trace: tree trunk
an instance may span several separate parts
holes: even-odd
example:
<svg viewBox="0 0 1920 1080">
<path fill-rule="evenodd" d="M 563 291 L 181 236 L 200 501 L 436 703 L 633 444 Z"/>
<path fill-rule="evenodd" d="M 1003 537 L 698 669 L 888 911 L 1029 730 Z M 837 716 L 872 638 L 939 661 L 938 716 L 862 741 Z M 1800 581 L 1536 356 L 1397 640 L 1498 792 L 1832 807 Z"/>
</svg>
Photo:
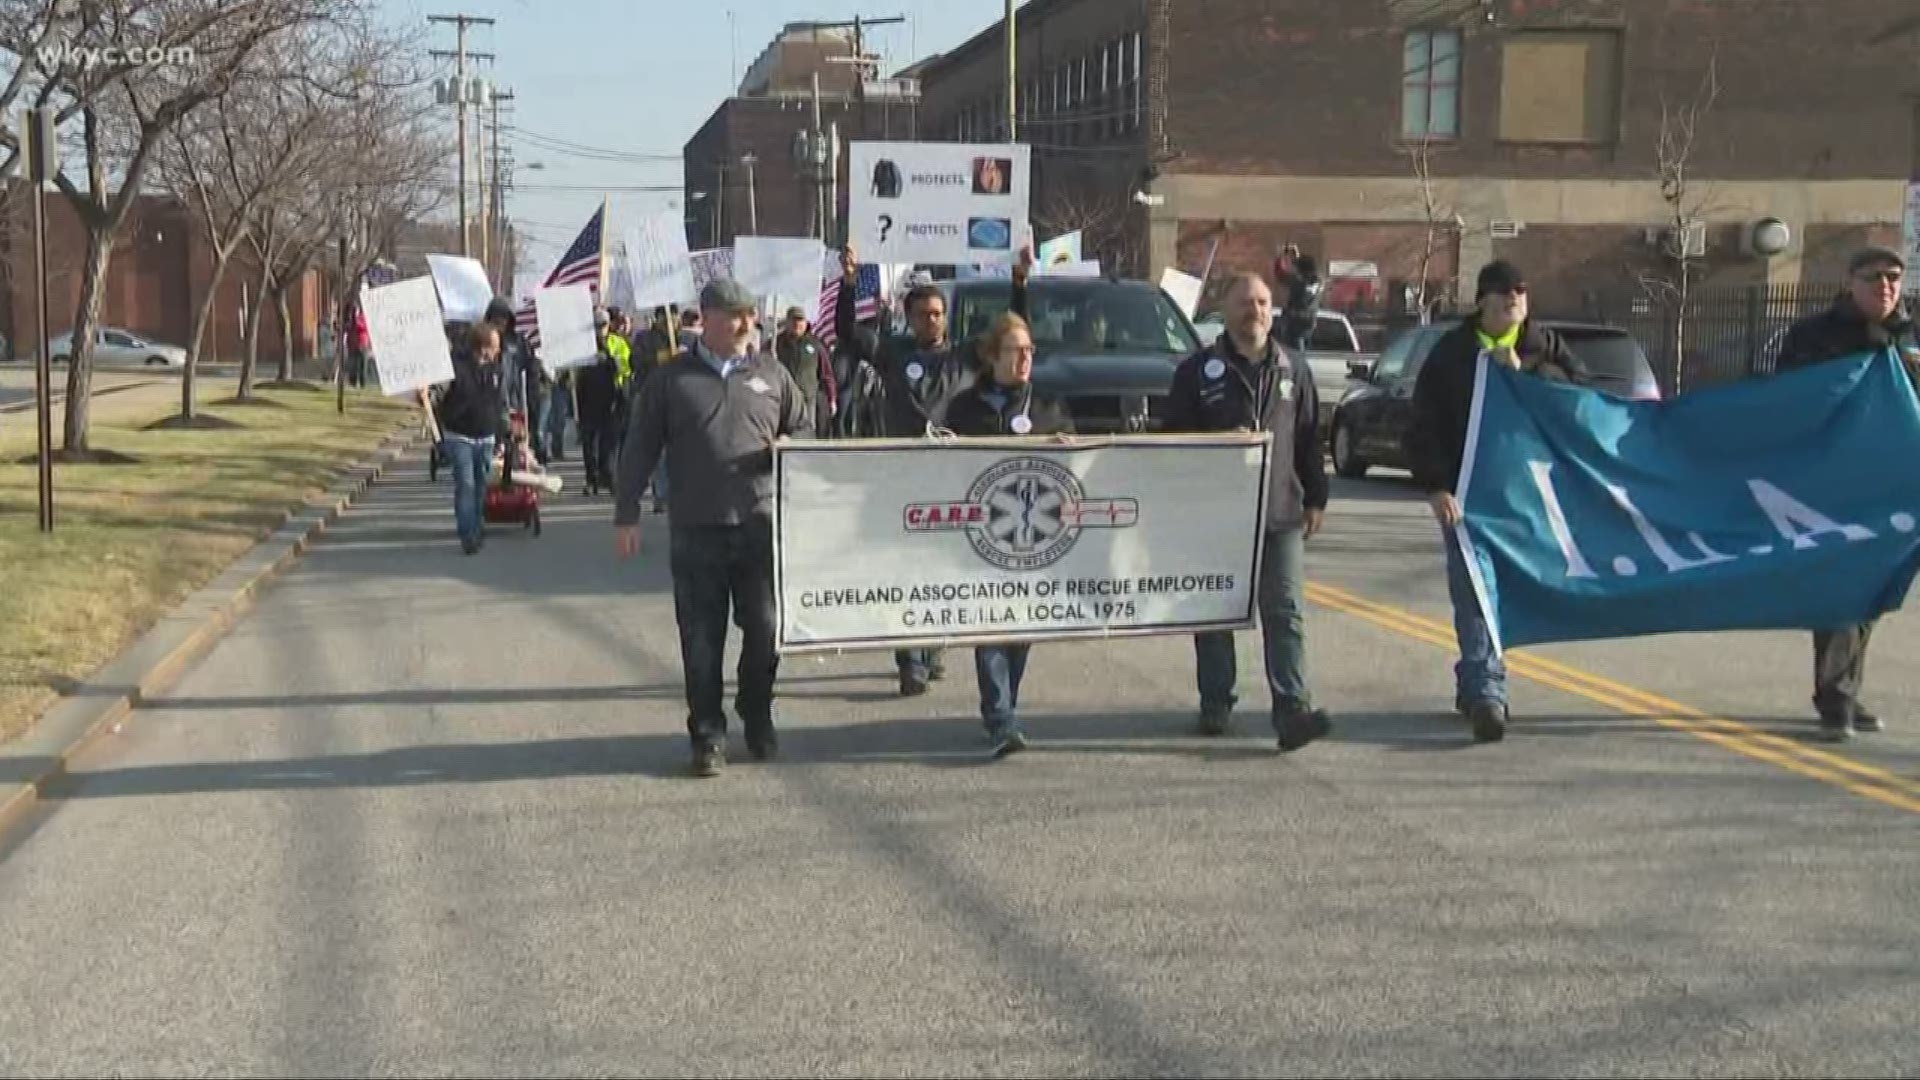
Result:
<svg viewBox="0 0 1920 1080">
<path fill-rule="evenodd" d="M 283 348 L 279 366 L 279 379 L 283 382 L 291 381 L 294 376 L 295 353 L 293 331 L 291 322 L 288 295 L 290 288 L 288 282 L 282 281 L 277 283 L 275 292 L 283 342 Z"/>
<path fill-rule="evenodd" d="M 111 259 L 112 235 L 90 228 L 70 357 L 65 400 L 63 449 L 71 455 L 84 456 L 89 450 L 90 405 L 92 368 L 95 351 L 95 334 L 104 295 L 104 283 Z"/>
<path fill-rule="evenodd" d="M 253 303 L 248 313 L 248 324 L 245 331 L 245 347 L 240 372 L 237 398 L 241 400 L 252 399 L 258 356 L 259 334 L 271 281 L 271 271 L 270 260 L 263 259 Z"/>
<path fill-rule="evenodd" d="M 206 291 L 197 309 L 190 334 L 185 365 L 182 374 L 182 391 L 180 417 L 191 421 L 197 414 L 197 374 L 203 343 L 217 303 L 219 289 L 238 237 L 216 248 L 214 263 Z"/>
</svg>

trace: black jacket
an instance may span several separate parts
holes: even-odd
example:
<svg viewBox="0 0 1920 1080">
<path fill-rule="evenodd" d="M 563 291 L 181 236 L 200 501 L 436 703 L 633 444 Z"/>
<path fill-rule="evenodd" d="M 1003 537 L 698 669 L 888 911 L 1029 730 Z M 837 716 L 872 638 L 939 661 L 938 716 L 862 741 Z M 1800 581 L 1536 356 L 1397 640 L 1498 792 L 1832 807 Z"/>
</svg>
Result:
<svg viewBox="0 0 1920 1080">
<path fill-rule="evenodd" d="M 502 372 L 499 362 L 482 365 L 468 351 L 453 355 L 454 379 L 445 389 L 435 409 L 436 418 L 441 430 L 474 439 L 498 438 L 500 421 L 505 409 L 502 391 Z"/>
<path fill-rule="evenodd" d="M 830 363 L 827 351 L 818 338 L 809 333 L 796 338 L 784 330 L 775 337 L 775 354 L 808 400 L 815 400 L 820 392 L 824 381 L 831 385 L 832 370 L 823 371 L 823 366 Z"/>
<path fill-rule="evenodd" d="M 1478 315 L 1470 316 L 1436 341 L 1418 376 L 1413 401 L 1413 417 L 1407 437 L 1408 455 L 1416 481 L 1429 491 L 1456 491 L 1470 416 L 1477 363 L 1482 349 L 1478 337 Z M 1549 372 L 1556 368 L 1567 381 L 1583 386 L 1590 381 L 1588 370 L 1557 333 L 1528 321 L 1523 324 L 1516 349 L 1524 370 L 1539 373 L 1544 365 Z"/>
<path fill-rule="evenodd" d="M 594 363 L 574 368 L 576 403 L 578 411 L 577 422 L 584 426 L 597 428 L 618 422 L 624 411 L 621 407 L 623 395 L 617 381 L 617 364 L 603 348 Z"/>
<path fill-rule="evenodd" d="M 955 344 L 951 339 L 939 350 L 921 350 L 910 336 L 883 339 L 857 324 L 855 289 L 841 288 L 835 312 L 837 338 L 857 361 L 864 362 L 869 370 L 854 374 L 848 406 L 850 434 L 859 437 L 923 437 L 931 426 L 940 426 L 940 412 L 947 401 L 970 385 L 979 370 L 978 349 L 974 342 Z M 1024 317 L 1028 311 L 1028 290 L 1025 280 L 1014 280 L 1009 310 Z M 920 378 L 911 377 L 917 364 Z"/>
<path fill-rule="evenodd" d="M 943 426 L 958 436 L 1001 436 L 1073 434 L 1074 426 L 1069 413 L 1061 402 L 1050 395 L 1036 392 L 1030 383 L 1015 390 L 997 387 L 990 374 L 982 374 L 969 386 L 954 396 L 945 406 Z M 1032 424 L 1025 433 L 1014 431 L 1014 419 L 1024 414 Z M 1005 398 L 998 408 L 987 395 L 997 392 Z"/>
<path fill-rule="evenodd" d="M 1884 349 L 1891 346 L 1907 349 L 1920 348 L 1920 330 L 1905 307 L 1897 308 L 1891 317 L 1882 323 L 1870 323 L 1848 296 L 1843 295 L 1827 310 L 1796 322 L 1789 330 L 1782 344 L 1775 366 L 1776 372 L 1785 372 L 1844 357 Z"/>
<path fill-rule="evenodd" d="M 1258 362 L 1239 355 L 1228 334 L 1222 333 L 1215 343 L 1183 361 L 1174 374 L 1163 421 L 1167 432 L 1267 431 L 1273 433 L 1273 454 L 1270 466 L 1267 527 L 1284 528 L 1299 524 L 1304 509 L 1323 509 L 1328 502 L 1329 486 L 1318 431 L 1318 393 L 1310 366 L 1291 357 L 1275 338 L 1269 338 L 1267 356 Z"/>
</svg>

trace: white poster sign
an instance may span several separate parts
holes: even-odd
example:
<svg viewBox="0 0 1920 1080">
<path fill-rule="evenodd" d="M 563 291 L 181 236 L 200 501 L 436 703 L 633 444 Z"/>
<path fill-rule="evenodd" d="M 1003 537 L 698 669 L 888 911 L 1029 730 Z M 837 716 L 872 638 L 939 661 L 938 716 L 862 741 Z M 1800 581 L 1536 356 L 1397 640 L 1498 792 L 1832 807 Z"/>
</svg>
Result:
<svg viewBox="0 0 1920 1080">
<path fill-rule="evenodd" d="M 696 293 L 715 280 L 733 277 L 733 248 L 704 249 L 690 254 L 690 269 Z"/>
<path fill-rule="evenodd" d="M 434 285 L 438 293 L 440 308 L 445 321 L 479 322 L 494 295 L 484 267 L 476 259 L 448 254 L 428 254 L 426 258 Z"/>
<path fill-rule="evenodd" d="M 630 312 L 636 308 L 634 301 L 635 289 L 628 252 L 627 242 L 623 239 L 614 242 L 608 252 L 606 265 L 608 286 L 606 303 L 611 306 L 623 306 Z"/>
<path fill-rule="evenodd" d="M 1190 320 L 1194 317 L 1202 296 L 1204 284 L 1201 279 L 1170 267 L 1164 270 L 1160 282 L 1160 288 L 1173 299 Z"/>
<path fill-rule="evenodd" d="M 779 647 L 788 652 L 1179 633 L 1252 627 L 1271 444 L 1262 434 L 1085 438 L 1072 443 L 1010 439 L 782 443 L 776 447 L 776 589 Z"/>
<path fill-rule="evenodd" d="M 383 394 L 391 396 L 413 393 L 454 378 L 451 358 L 434 279 L 430 276 L 422 276 L 387 285 L 362 289 L 361 304 Z"/>
<path fill-rule="evenodd" d="M 551 373 L 594 362 L 599 354 L 594 323 L 594 304 L 591 291 L 585 282 L 538 290 L 534 298 L 540 338 L 540 356 L 544 367 Z"/>
<path fill-rule="evenodd" d="M 742 236 L 734 241 L 733 275 L 736 281 L 762 298 L 764 310 L 784 312 L 787 306 L 796 305 L 815 316 L 824 281 L 825 250 L 817 238 L 758 237 Z"/>
<path fill-rule="evenodd" d="M 677 304 L 692 304 L 697 296 L 682 215 L 678 209 L 644 215 L 626 235 L 625 246 L 630 278 L 633 284 L 631 303 L 635 311 Z"/>
<path fill-rule="evenodd" d="M 1910 270 L 1909 277 L 1920 270 L 1920 254 L 1920 178 L 1907 185 L 1903 229 L 1903 240 L 1902 253 Z"/>
<path fill-rule="evenodd" d="M 1030 205 L 1030 147 L 1024 144 L 988 145 L 918 142 L 857 142 L 850 143 L 850 195 L 849 234 L 864 261 L 941 265 L 1011 265 L 1015 260 Z"/>
<path fill-rule="evenodd" d="M 1045 276 L 1069 278 L 1098 278 L 1102 276 L 1102 264 L 1097 260 L 1078 261 L 1053 263 L 1043 270 L 1037 267 L 1034 272 L 1035 276 Z"/>
</svg>

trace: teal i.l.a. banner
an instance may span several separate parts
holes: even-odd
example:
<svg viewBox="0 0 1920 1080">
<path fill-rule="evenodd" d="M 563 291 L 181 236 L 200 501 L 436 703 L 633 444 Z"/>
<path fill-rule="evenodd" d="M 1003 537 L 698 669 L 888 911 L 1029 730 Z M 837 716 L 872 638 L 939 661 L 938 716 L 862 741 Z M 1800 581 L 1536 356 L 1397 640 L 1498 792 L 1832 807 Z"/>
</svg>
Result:
<svg viewBox="0 0 1920 1080">
<path fill-rule="evenodd" d="M 1892 350 L 1827 362 L 1778 376 L 1706 389 L 1666 402 L 1637 402 L 1520 374 L 1481 358 L 1462 472 L 1460 533 L 1483 606 L 1501 647 L 1691 631 L 1835 628 L 1863 621 L 1901 606 L 1920 556 L 1920 398 Z"/>
</svg>

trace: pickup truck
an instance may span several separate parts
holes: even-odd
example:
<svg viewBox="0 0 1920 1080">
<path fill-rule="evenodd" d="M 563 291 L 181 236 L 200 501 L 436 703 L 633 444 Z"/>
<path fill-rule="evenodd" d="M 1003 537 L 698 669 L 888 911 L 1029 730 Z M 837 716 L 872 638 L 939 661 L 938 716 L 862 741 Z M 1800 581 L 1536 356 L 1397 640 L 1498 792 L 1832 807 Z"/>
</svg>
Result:
<svg viewBox="0 0 1920 1080">
<path fill-rule="evenodd" d="M 1330 424 L 1333 413 L 1349 387 L 1349 373 L 1355 363 L 1369 368 L 1378 355 L 1363 352 L 1355 329 L 1345 314 L 1323 310 L 1316 313 L 1315 324 L 1309 338 L 1306 359 L 1313 373 L 1320 400 L 1321 427 L 1325 430 Z M 1197 322 L 1195 328 L 1209 345 L 1224 331 L 1224 317 L 1216 312 Z M 1275 328 L 1279 332 L 1280 320 L 1276 317 Z"/>
</svg>

